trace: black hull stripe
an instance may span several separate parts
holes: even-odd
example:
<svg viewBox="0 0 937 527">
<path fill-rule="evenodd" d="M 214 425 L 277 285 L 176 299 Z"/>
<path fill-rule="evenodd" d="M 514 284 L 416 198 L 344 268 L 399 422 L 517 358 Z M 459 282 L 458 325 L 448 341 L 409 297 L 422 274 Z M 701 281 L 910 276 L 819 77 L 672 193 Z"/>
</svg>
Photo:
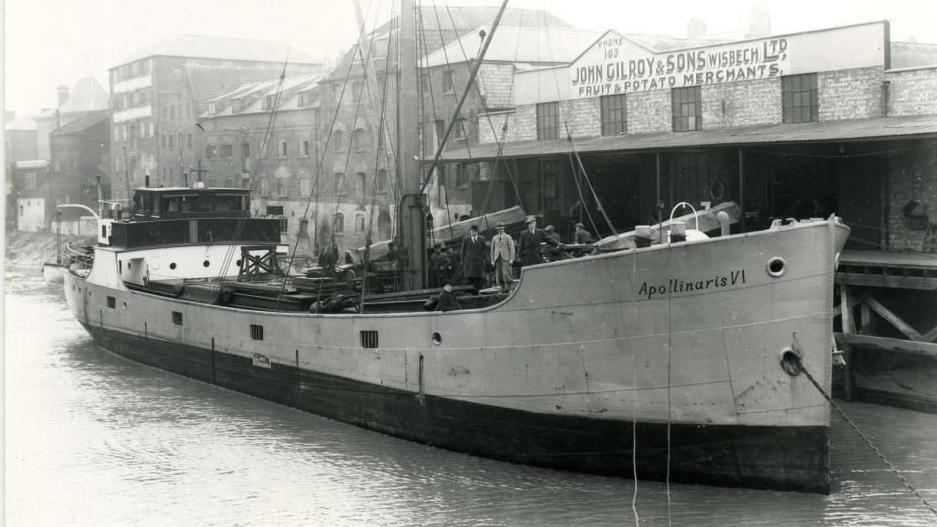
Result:
<svg viewBox="0 0 937 527">
<path fill-rule="evenodd" d="M 414 393 L 279 364 L 266 368 L 254 366 L 249 358 L 191 346 L 137 336 L 88 325 L 84 326 L 102 346 L 129 359 L 327 417 L 418 442 L 495 459 L 597 474 L 632 477 L 632 422 L 520 411 Z M 675 482 L 826 493 L 830 490 L 829 461 L 829 428 L 819 426 L 785 427 L 726 425 L 693 425 L 672 423 L 670 477 Z M 643 479 L 663 480 L 666 475 L 666 422 L 637 422 L 637 475 Z"/>
</svg>

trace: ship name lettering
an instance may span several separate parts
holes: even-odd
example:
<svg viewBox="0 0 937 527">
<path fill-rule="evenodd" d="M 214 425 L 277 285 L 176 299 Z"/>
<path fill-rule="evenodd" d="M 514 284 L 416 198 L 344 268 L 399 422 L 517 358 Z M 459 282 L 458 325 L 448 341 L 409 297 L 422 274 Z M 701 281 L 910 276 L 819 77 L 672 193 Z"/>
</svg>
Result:
<svg viewBox="0 0 937 527">
<path fill-rule="evenodd" d="M 724 274 L 716 275 L 711 278 L 694 280 L 672 277 L 665 283 L 651 283 L 644 281 L 637 292 L 639 297 L 649 300 L 679 293 L 690 293 L 742 285 L 746 283 L 745 269 L 736 269 Z"/>
</svg>

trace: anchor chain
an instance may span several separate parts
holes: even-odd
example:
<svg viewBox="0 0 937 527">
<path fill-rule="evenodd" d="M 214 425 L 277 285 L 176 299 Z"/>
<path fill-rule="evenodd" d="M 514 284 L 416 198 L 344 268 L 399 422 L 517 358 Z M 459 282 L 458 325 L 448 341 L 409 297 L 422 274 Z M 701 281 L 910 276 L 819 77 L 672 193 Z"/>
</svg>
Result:
<svg viewBox="0 0 937 527">
<path fill-rule="evenodd" d="M 885 465 L 889 468 L 911 493 L 915 495 L 926 508 L 937 517 L 937 508 L 926 499 L 907 478 L 881 451 L 872 441 L 845 412 L 842 408 L 833 401 L 830 395 L 826 393 L 820 385 L 810 373 L 802 364 L 799 357 L 795 356 L 793 359 L 800 370 L 847 424 L 867 445 Z"/>
</svg>

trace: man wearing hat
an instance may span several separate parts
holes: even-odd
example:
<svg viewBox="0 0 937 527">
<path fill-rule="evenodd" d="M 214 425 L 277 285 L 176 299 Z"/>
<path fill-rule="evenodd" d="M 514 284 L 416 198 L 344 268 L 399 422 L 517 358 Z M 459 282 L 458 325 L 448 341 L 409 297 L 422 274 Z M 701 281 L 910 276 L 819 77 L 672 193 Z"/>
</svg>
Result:
<svg viewBox="0 0 937 527">
<path fill-rule="evenodd" d="M 542 230 L 536 227 L 536 218 L 529 215 L 526 221 L 527 227 L 520 235 L 517 250 L 520 259 L 523 266 L 536 265 L 544 262 L 541 253 L 541 243 L 547 243 L 555 247 L 560 245 L 556 241 L 546 236 Z"/>
<path fill-rule="evenodd" d="M 504 222 L 498 222 L 496 226 L 497 233 L 493 238 L 491 244 L 491 262 L 495 269 L 495 282 L 504 293 L 509 290 L 513 279 L 511 265 L 515 258 L 515 245 L 512 237 L 505 233 L 505 226 Z"/>
<path fill-rule="evenodd" d="M 470 229 L 470 234 L 463 238 L 460 254 L 461 256 L 464 276 L 468 282 L 472 285 L 476 292 L 484 287 L 485 269 L 486 241 L 483 236 L 479 234 L 477 225 L 472 225 Z"/>
<path fill-rule="evenodd" d="M 574 243 L 579 244 L 585 244 L 592 243 L 592 236 L 590 232 L 585 229 L 583 223 L 575 223 Z"/>
</svg>

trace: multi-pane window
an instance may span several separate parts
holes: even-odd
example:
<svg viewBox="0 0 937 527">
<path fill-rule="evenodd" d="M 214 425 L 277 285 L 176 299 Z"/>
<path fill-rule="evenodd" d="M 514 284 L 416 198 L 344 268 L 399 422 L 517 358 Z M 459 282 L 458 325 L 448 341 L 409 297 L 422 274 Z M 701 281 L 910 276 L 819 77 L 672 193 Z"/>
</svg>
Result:
<svg viewBox="0 0 937 527">
<path fill-rule="evenodd" d="M 818 121 L 818 88 L 817 73 L 782 76 L 782 95 L 783 123 L 793 123 L 814 122 Z"/>
<path fill-rule="evenodd" d="M 601 127 L 603 136 L 620 135 L 625 134 L 627 130 L 626 111 L 626 98 L 625 94 L 606 95 L 600 98 L 601 112 Z"/>
<path fill-rule="evenodd" d="M 241 145 L 241 170 L 245 172 L 249 170 L 250 158 L 250 144 L 247 142 L 243 142 Z"/>
<path fill-rule="evenodd" d="M 353 133 L 352 139 L 355 151 L 362 151 L 366 149 L 368 145 L 368 140 L 366 131 L 361 128 L 357 128 Z"/>
<path fill-rule="evenodd" d="M 558 102 L 550 102 L 548 103 L 539 103 L 536 105 L 537 125 L 537 136 L 538 140 L 553 140 L 558 138 Z"/>
<path fill-rule="evenodd" d="M 367 196 L 367 187 L 366 189 L 367 181 L 367 177 L 365 173 L 360 172 L 356 174 L 358 196 L 359 200 L 363 202 Z"/>
<path fill-rule="evenodd" d="M 465 118 L 457 117 L 454 127 L 453 125 L 452 135 L 455 140 L 464 139 L 466 136 Z"/>
<path fill-rule="evenodd" d="M 233 157 L 233 145 L 229 144 L 222 144 L 220 147 L 220 158 L 229 158 Z"/>
<path fill-rule="evenodd" d="M 344 136 L 344 132 L 340 130 L 335 130 L 333 133 L 332 142 L 333 150 L 337 152 L 344 150 L 344 143 L 345 141 Z"/>
<path fill-rule="evenodd" d="M 340 172 L 335 174 L 334 179 L 334 191 L 337 193 L 344 193 L 344 182 L 345 174 Z"/>
<path fill-rule="evenodd" d="M 304 90 L 299 93 L 298 107 L 305 108 L 313 105 L 313 95 L 312 90 Z"/>
<path fill-rule="evenodd" d="M 672 99 L 673 131 L 693 131 L 702 129 L 701 108 L 701 89 L 698 85 L 693 87 L 677 88 L 672 89 Z"/>
<path fill-rule="evenodd" d="M 309 196 L 311 192 L 310 190 L 311 180 L 308 178 L 303 178 L 299 180 L 299 192 L 301 196 Z"/>
<path fill-rule="evenodd" d="M 263 110 L 272 110 L 274 106 L 275 100 L 276 95 L 267 95 L 264 99 L 262 107 Z"/>
<path fill-rule="evenodd" d="M 300 143 L 300 152 L 301 156 L 305 157 L 309 157 L 310 153 L 309 145 L 309 141 L 307 140 L 302 140 Z"/>
<path fill-rule="evenodd" d="M 344 214 L 339 212 L 334 215 L 333 228 L 333 232 L 337 234 L 344 232 Z"/>
<path fill-rule="evenodd" d="M 217 145 L 206 145 L 205 157 L 210 160 L 215 158 L 217 155 Z"/>
<path fill-rule="evenodd" d="M 279 157 L 283 158 L 287 157 L 288 153 L 287 142 L 286 140 L 281 140 L 279 143 L 279 147 L 278 154 L 279 152 Z"/>
<path fill-rule="evenodd" d="M 451 70 L 446 70 L 442 72 L 442 85 L 443 93 L 454 93 L 454 88 L 453 75 Z"/>
</svg>

